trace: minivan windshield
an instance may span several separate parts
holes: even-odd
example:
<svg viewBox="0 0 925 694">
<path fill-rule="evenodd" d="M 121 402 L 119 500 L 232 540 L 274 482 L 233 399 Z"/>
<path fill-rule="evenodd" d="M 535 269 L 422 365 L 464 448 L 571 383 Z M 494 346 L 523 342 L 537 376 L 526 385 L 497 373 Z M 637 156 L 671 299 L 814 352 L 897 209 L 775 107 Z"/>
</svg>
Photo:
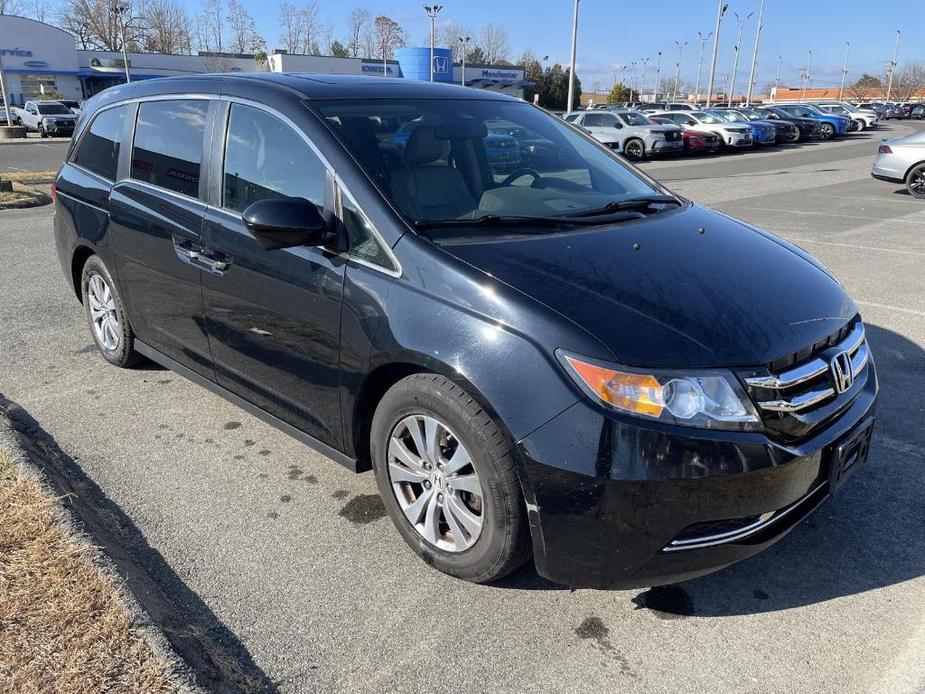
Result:
<svg viewBox="0 0 925 694">
<path fill-rule="evenodd" d="M 316 102 L 317 110 L 386 198 L 390 199 L 409 221 L 420 228 L 442 228 L 441 234 L 464 236 L 468 233 L 484 234 L 488 226 L 495 233 L 508 233 L 513 226 L 529 227 L 529 233 L 551 233 L 561 224 L 592 224 L 598 211 L 602 220 L 612 221 L 617 209 L 619 220 L 657 212 L 664 207 L 664 192 L 620 161 L 616 156 L 554 116 L 523 102 L 493 99 L 352 99 Z M 631 213 L 623 211 L 632 208 L 635 199 L 641 208 Z"/>
</svg>

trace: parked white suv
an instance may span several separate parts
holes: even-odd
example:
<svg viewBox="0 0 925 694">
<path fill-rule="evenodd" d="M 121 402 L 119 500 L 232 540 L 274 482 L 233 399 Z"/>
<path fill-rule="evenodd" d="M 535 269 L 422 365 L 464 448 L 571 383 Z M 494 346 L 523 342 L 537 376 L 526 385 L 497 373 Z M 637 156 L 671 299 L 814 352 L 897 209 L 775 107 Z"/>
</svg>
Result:
<svg viewBox="0 0 925 694">
<path fill-rule="evenodd" d="M 566 114 L 565 119 L 586 129 L 599 141 L 613 148 L 619 148 L 627 159 L 638 161 L 648 156 L 683 152 L 683 141 L 680 128 L 672 125 L 660 125 L 652 122 L 643 114 L 637 111 L 625 110 L 611 110 L 609 111 L 583 111 Z"/>
<path fill-rule="evenodd" d="M 74 130 L 77 117 L 70 109 L 59 101 L 26 101 L 23 108 L 11 107 L 11 114 L 14 124 L 24 126 L 27 130 L 36 131 L 43 137 L 56 136 L 71 136 Z"/>
<path fill-rule="evenodd" d="M 817 102 L 813 104 L 818 108 L 826 112 L 845 116 L 852 119 L 857 125 L 857 129 L 860 131 L 874 126 L 878 123 L 879 119 L 875 111 L 867 109 L 861 109 L 855 106 L 841 102 Z"/>
<path fill-rule="evenodd" d="M 718 117 L 704 111 L 663 111 L 653 115 L 669 119 L 678 125 L 683 129 L 714 134 L 718 136 L 725 147 L 737 148 L 744 147 L 749 147 L 753 144 L 752 129 L 748 124 L 740 124 L 725 121 Z"/>
</svg>

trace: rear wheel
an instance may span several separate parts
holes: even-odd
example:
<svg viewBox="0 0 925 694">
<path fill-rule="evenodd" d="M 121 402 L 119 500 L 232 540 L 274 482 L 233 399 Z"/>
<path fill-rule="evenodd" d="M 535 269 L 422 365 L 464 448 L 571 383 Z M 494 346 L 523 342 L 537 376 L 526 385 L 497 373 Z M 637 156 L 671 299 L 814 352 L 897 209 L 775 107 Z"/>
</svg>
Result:
<svg viewBox="0 0 925 694">
<path fill-rule="evenodd" d="M 123 302 L 109 271 L 105 264 L 99 257 L 94 255 L 87 260 L 81 275 L 81 287 L 85 315 L 96 346 L 105 359 L 116 366 L 129 367 L 140 361 L 141 357 L 134 349 L 134 336 L 128 322 Z"/>
<path fill-rule="evenodd" d="M 906 179 L 906 187 L 910 195 L 919 199 L 925 199 L 925 163 L 921 163 L 913 167 L 908 173 Z"/>
<path fill-rule="evenodd" d="M 635 138 L 631 138 L 624 143 L 623 150 L 624 156 L 631 161 L 639 161 L 645 158 L 645 146 L 642 140 Z"/>
<path fill-rule="evenodd" d="M 834 126 L 830 123 L 822 123 L 820 126 L 819 133 L 820 139 L 825 140 L 829 140 L 833 138 L 835 134 L 835 130 Z"/>
<path fill-rule="evenodd" d="M 437 374 L 427 373 L 408 376 L 394 385 L 381 400 L 372 421 L 371 452 L 378 487 L 387 510 L 403 539 L 424 561 L 443 572 L 478 584 L 502 578 L 529 559 L 530 545 L 525 506 L 507 437 L 476 401 L 454 382 Z"/>
</svg>

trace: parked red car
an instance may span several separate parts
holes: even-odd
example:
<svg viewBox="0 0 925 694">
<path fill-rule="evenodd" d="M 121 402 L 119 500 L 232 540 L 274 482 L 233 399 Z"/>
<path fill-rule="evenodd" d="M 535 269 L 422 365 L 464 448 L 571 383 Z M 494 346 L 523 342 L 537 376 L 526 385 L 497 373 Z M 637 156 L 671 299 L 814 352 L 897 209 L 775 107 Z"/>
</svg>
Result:
<svg viewBox="0 0 925 694">
<path fill-rule="evenodd" d="M 685 154 L 702 154 L 718 152 L 722 148 L 722 143 L 719 137 L 713 134 L 688 130 L 683 130 L 682 135 Z M 663 117 L 655 116 L 649 116 L 650 121 L 660 124 L 676 124 L 671 120 Z"/>
</svg>

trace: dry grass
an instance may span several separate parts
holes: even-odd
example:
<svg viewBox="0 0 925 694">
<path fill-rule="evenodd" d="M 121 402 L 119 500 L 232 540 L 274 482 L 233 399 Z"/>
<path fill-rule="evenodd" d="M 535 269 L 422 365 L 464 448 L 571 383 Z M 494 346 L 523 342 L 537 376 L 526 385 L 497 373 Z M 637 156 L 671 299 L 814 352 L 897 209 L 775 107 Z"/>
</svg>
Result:
<svg viewBox="0 0 925 694">
<path fill-rule="evenodd" d="M 95 568 L 89 548 L 79 543 L 54 517 L 54 503 L 35 482 L 17 476 L 10 457 L 0 449 L 0 692 L 23 694 L 43 692 L 170 692 L 177 688 L 166 663 L 158 659 L 129 618 L 116 586 Z"/>
<path fill-rule="evenodd" d="M 48 171 L 26 172 L 3 172 L 0 177 L 4 180 L 15 182 L 27 182 L 35 184 L 42 183 L 53 183 L 58 171 L 50 170 Z"/>
<path fill-rule="evenodd" d="M 50 202 L 50 197 L 41 192 L 33 189 L 21 183 L 13 181 L 13 192 L 0 192 L 0 209 L 8 208 L 27 207 L 39 206 Z"/>
</svg>

